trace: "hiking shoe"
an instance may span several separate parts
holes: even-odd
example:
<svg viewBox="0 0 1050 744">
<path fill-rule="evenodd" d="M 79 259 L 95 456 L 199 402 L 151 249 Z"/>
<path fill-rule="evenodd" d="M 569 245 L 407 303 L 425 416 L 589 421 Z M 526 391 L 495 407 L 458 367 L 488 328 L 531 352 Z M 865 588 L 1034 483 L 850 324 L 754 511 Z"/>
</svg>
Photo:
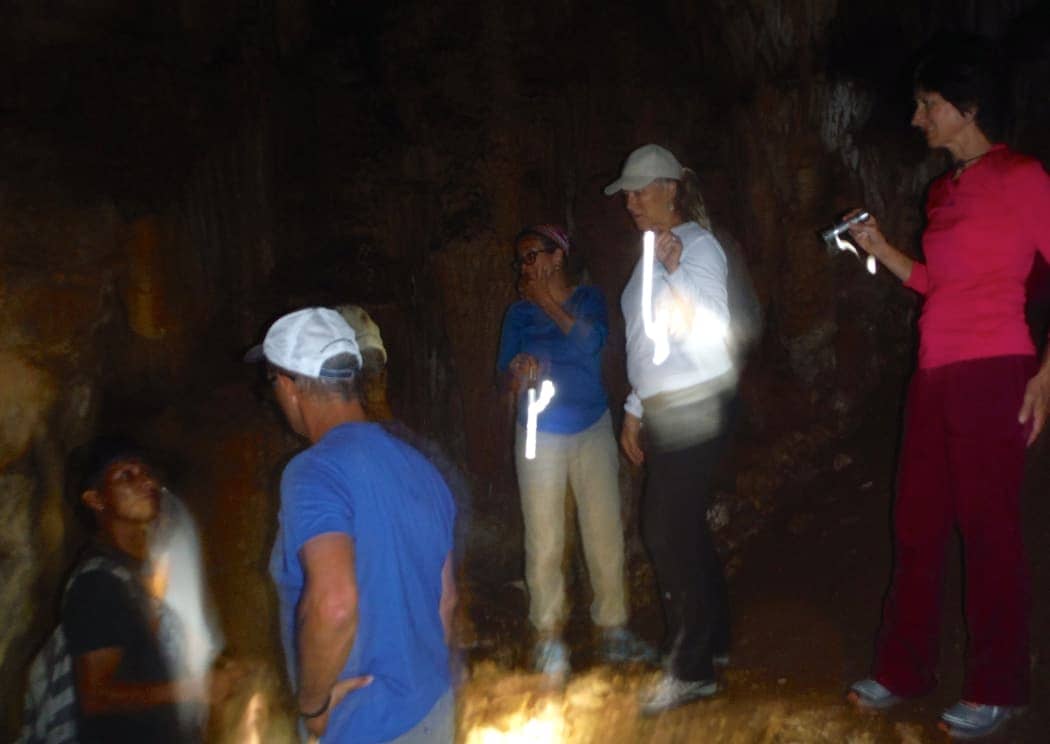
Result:
<svg viewBox="0 0 1050 744">
<path fill-rule="evenodd" d="M 662 673 L 657 680 L 648 686 L 639 696 L 640 712 L 646 716 L 652 716 L 699 699 L 708 698 L 716 694 L 720 689 L 718 682 L 713 680 L 691 681 L 681 680 L 668 673 Z"/>
<path fill-rule="evenodd" d="M 534 667 L 536 671 L 551 677 L 567 677 L 570 671 L 569 656 L 569 651 L 565 643 L 559 637 L 543 639 L 537 642 L 534 651 Z"/>
<path fill-rule="evenodd" d="M 602 660 L 611 664 L 635 662 L 648 663 L 656 663 L 658 656 L 654 648 L 640 639 L 624 626 L 603 629 L 602 635 L 600 653 Z"/>
<path fill-rule="evenodd" d="M 942 713 L 940 727 L 954 739 L 973 739 L 983 737 L 993 733 L 1005 722 L 1018 713 L 1019 709 L 1015 707 L 986 705 L 964 701 L 959 701 Z"/>
<path fill-rule="evenodd" d="M 901 702 L 904 699 L 896 695 L 883 685 L 874 679 L 866 678 L 855 683 L 851 686 L 846 698 L 861 710 L 874 711 L 885 710 Z"/>
</svg>

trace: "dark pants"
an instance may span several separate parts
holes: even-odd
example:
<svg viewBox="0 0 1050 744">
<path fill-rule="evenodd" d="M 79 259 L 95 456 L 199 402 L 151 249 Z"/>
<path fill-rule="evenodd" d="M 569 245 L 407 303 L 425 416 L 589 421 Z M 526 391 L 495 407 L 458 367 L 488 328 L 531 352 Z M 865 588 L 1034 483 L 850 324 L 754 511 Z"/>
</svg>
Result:
<svg viewBox="0 0 1050 744">
<path fill-rule="evenodd" d="M 960 531 L 964 553 L 965 611 L 969 638 L 963 700 L 992 705 L 1022 705 L 1028 701 L 1030 679 L 1029 650 L 1030 577 L 1021 531 L 1021 497 L 1026 437 L 1030 429 L 1017 421 L 1025 387 L 1035 370 L 1035 359 L 1028 356 L 1008 356 L 969 361 L 917 372 L 909 388 L 894 515 L 895 565 L 892 586 L 885 602 L 873 676 L 897 695 L 918 696 L 935 686 L 946 553 L 953 526 Z"/>
<path fill-rule="evenodd" d="M 714 677 L 712 655 L 728 652 L 730 639 L 727 586 L 721 562 L 716 552 L 707 520 L 714 470 L 724 450 L 727 426 L 723 423 L 713 435 L 679 449 L 662 449 L 650 431 L 646 451 L 648 475 L 642 509 L 642 532 L 655 568 L 666 625 L 670 672 L 680 679 L 690 681 L 709 680 Z M 659 428 L 659 421 L 652 421 L 647 408 L 646 428 Z M 700 405 L 722 407 L 724 401 L 717 399 Z"/>
</svg>

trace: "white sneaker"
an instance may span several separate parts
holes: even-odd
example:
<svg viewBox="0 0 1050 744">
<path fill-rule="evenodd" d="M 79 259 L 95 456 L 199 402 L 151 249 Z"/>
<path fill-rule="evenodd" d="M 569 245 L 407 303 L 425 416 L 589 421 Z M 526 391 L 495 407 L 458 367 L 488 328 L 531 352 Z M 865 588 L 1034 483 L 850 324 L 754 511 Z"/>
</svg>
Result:
<svg viewBox="0 0 1050 744">
<path fill-rule="evenodd" d="M 641 714 L 648 716 L 655 715 L 698 699 L 711 697 L 717 693 L 720 689 L 718 682 L 713 680 L 691 681 L 681 680 L 665 672 L 642 692 L 639 699 Z"/>
</svg>

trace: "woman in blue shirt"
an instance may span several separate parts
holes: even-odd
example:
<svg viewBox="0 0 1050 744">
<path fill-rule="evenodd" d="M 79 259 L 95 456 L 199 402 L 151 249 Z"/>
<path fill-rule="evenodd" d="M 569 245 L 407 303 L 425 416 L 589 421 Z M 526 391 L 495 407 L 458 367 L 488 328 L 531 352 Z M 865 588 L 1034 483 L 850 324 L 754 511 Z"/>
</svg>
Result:
<svg viewBox="0 0 1050 744">
<path fill-rule="evenodd" d="M 600 354 L 609 330 L 604 296 L 595 286 L 578 286 L 569 275 L 567 263 L 571 244 L 565 229 L 555 225 L 535 225 L 522 230 L 516 238 L 514 267 L 519 276 L 518 288 L 522 299 L 511 305 L 504 318 L 497 367 L 518 400 L 515 460 L 524 518 L 526 581 L 530 597 L 530 620 L 537 634 L 534 661 L 537 671 L 560 678 L 569 674 L 569 652 L 560 634 L 567 614 L 563 569 L 566 485 L 572 486 L 593 595 L 591 618 L 601 631 L 602 658 L 611 662 L 653 659 L 654 651 L 631 635 L 625 626 L 627 616 L 623 564 L 624 549 L 618 478 L 618 453 L 601 376 Z M 528 387 L 539 387 L 544 379 L 553 382 L 554 396 L 538 416 L 535 459 L 525 458 Z"/>
</svg>

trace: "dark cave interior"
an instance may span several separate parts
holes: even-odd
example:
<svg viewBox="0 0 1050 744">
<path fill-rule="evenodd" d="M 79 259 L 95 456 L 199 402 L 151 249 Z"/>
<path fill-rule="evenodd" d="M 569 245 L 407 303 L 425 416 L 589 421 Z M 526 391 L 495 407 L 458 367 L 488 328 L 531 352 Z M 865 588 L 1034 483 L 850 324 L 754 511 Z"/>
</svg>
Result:
<svg viewBox="0 0 1050 744">
<path fill-rule="evenodd" d="M 949 164 L 911 128 L 909 67 L 919 46 L 940 31 L 977 31 L 1000 40 L 1012 64 L 1010 145 L 1050 164 L 1050 6 L 1040 0 L 890 0 L 878 4 L 824 0 L 717 0 L 595 3 L 584 0 L 348 3 L 335 0 L 59 0 L 47 3 L 1 0 L 0 94 L 0 597 L 4 597 L 0 635 L 0 740 L 17 730 L 26 666 L 53 621 L 61 579 L 83 539 L 64 500 L 66 455 L 96 433 L 123 429 L 171 455 L 169 474 L 200 523 L 208 574 L 230 653 L 255 660 L 273 692 L 264 740 L 280 740 L 288 726 L 272 588 L 266 575 L 281 467 L 300 446 L 241 357 L 277 315 L 299 306 L 357 303 L 379 323 L 390 359 L 376 404 L 439 444 L 467 477 L 469 496 L 460 497 L 461 646 L 467 663 L 458 723 L 462 741 L 934 741 L 933 714 L 859 721 L 840 701 L 846 684 L 864 671 L 889 569 L 888 515 L 904 385 L 914 366 L 918 299 L 884 271 L 872 277 L 847 257 L 827 254 L 816 233 L 852 206 L 865 205 L 906 251 L 917 256 L 925 186 Z M 521 671 L 526 625 L 522 586 L 522 525 L 513 467 L 511 413 L 493 375 L 502 312 L 515 297 L 510 240 L 527 223 L 568 224 L 593 281 L 609 300 L 611 326 L 603 366 L 615 421 L 627 390 L 623 324 L 616 302 L 639 252 L 622 200 L 601 194 L 630 150 L 644 142 L 663 142 L 698 172 L 712 220 L 745 259 L 762 307 L 765 329 L 740 382 L 744 411 L 716 486 L 716 532 L 733 579 L 744 663 L 723 706 L 652 724 L 617 715 L 638 679 L 595 667 L 552 701 Z M 659 637 L 651 574 L 636 531 L 641 473 L 624 463 L 621 472 L 632 596 L 640 632 Z M 1050 539 L 1050 512 L 1040 502 L 1050 483 L 1045 435 L 1031 451 L 1029 538 L 1037 585 L 1050 579 L 1041 549 Z M 1037 589 L 1034 622 L 1035 701 L 1047 699 L 1050 607 Z M 1032 274 L 1029 313 L 1034 336 L 1046 338 L 1050 288 L 1045 269 Z M 1009 741 L 1042 741 L 1050 709 L 1038 701 Z M 214 741 L 248 741 L 232 713 Z M 587 592 L 579 558 L 570 558 L 574 594 Z M 586 648 L 584 610 L 569 629 Z M 958 626 L 957 603 L 945 624 Z"/>
</svg>

